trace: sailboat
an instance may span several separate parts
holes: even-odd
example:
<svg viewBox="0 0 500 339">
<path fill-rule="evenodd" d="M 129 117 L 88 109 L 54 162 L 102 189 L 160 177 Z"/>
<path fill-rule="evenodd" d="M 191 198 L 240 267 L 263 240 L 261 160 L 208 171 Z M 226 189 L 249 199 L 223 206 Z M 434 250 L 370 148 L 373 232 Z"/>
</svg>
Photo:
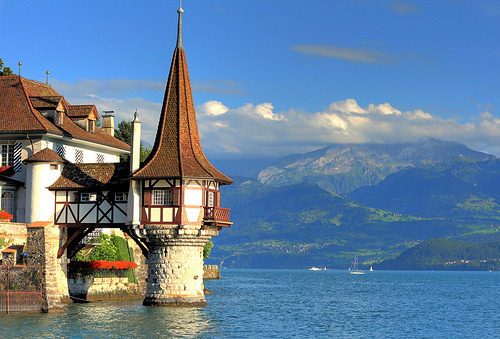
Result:
<svg viewBox="0 0 500 339">
<path fill-rule="evenodd" d="M 373 272 L 373 267 L 371 265 L 369 271 L 372 272 Z"/>
<path fill-rule="evenodd" d="M 360 275 L 361 274 L 365 274 L 365 272 L 361 270 L 359 270 L 358 265 L 358 253 L 356 253 L 353 261 L 349 269 L 351 275 L 352 274 L 356 274 Z"/>
</svg>

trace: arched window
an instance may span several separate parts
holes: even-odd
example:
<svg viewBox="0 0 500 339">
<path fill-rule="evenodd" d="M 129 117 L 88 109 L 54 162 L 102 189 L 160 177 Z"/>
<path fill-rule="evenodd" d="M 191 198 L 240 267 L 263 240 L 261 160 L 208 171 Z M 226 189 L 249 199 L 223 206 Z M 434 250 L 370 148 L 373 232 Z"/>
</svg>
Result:
<svg viewBox="0 0 500 339">
<path fill-rule="evenodd" d="M 14 214 L 14 194 L 11 192 L 3 192 L 1 196 L 1 209 L 11 214 Z"/>
</svg>

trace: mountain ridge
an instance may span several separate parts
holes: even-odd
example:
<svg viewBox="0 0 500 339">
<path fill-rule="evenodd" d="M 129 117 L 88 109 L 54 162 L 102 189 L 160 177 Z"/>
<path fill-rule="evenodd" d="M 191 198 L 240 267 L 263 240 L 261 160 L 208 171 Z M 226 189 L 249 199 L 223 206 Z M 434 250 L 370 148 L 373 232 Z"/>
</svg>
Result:
<svg viewBox="0 0 500 339">
<path fill-rule="evenodd" d="M 486 153 L 475 151 L 459 143 L 430 139 L 417 143 L 383 144 L 333 144 L 317 150 L 303 154 L 296 154 L 283 157 L 270 166 L 259 172 L 258 178 L 261 182 L 276 186 L 306 181 L 315 183 L 340 194 L 348 193 L 360 187 L 373 185 L 385 179 L 388 175 L 409 167 L 424 167 L 433 165 L 437 162 L 442 162 L 448 159 L 456 159 L 448 165 L 451 166 L 457 162 L 467 159 L 474 161 L 484 161 L 495 157 Z"/>
</svg>

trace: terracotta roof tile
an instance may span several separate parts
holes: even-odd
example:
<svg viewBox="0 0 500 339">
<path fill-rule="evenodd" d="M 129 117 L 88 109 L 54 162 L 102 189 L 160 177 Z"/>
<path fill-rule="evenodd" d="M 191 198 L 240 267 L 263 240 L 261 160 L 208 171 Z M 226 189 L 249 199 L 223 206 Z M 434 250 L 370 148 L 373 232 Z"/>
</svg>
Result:
<svg viewBox="0 0 500 339">
<path fill-rule="evenodd" d="M 80 127 L 68 117 L 64 117 L 62 126 L 56 126 L 48 119 L 43 116 L 33 105 L 31 98 L 35 98 L 34 101 L 36 105 L 40 104 L 40 98 L 55 98 L 61 97 L 56 91 L 49 86 L 30 80 L 13 76 L 2 76 L 0 79 L 0 133 L 17 133 L 21 132 L 26 133 L 52 133 L 89 141 L 114 147 L 127 151 L 130 151 L 130 146 L 123 142 L 105 133 L 97 128 L 95 133 L 89 133 Z M 61 98 L 67 107 L 71 107 L 63 97 Z"/>
<path fill-rule="evenodd" d="M 60 102 L 62 101 L 63 97 L 61 96 L 49 96 L 45 97 L 30 97 L 31 102 L 33 107 L 36 109 L 56 109 Z"/>
<path fill-rule="evenodd" d="M 169 76 L 154 146 L 150 155 L 143 166 L 133 174 L 132 178 L 153 178 L 176 177 L 211 178 L 224 183 L 231 183 L 232 180 L 217 170 L 206 158 L 202 149 L 198 131 L 190 82 L 186 58 L 184 49 L 175 48 Z"/>
<path fill-rule="evenodd" d="M 68 108 L 67 114 L 68 116 L 73 118 L 80 117 L 88 117 L 91 113 L 95 109 L 96 119 L 100 119 L 96 108 L 95 105 L 70 105 Z"/>
<path fill-rule="evenodd" d="M 60 177 L 48 188 L 53 190 L 62 189 L 96 189 L 100 190 L 108 188 L 123 189 L 128 190 L 128 182 L 122 180 L 129 175 L 129 163 L 95 163 L 77 164 L 69 163 L 65 165 Z"/>
<path fill-rule="evenodd" d="M 26 163 L 31 162 L 68 162 L 60 156 L 55 152 L 48 148 L 46 148 L 34 154 L 28 158 L 22 161 Z"/>
</svg>

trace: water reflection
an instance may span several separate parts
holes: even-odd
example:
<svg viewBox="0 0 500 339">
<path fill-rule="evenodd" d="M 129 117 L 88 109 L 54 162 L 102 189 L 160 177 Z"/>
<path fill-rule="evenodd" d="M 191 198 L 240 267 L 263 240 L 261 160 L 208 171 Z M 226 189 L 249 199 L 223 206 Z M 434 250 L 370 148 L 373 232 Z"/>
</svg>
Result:
<svg viewBox="0 0 500 339">
<path fill-rule="evenodd" d="M 63 313 L 39 314 L 19 314 L 0 316 L 0 336 L 23 337 L 27 338 L 34 337 L 43 337 L 47 338 L 58 337 L 85 338 L 116 338 L 121 337 L 148 338 L 154 337 L 161 338 L 189 338 L 206 337 L 215 330 L 214 322 L 210 320 L 203 308 L 182 308 L 148 307 L 142 306 L 142 300 L 136 300 L 125 302 L 98 302 L 86 304 L 75 304 L 65 305 Z"/>
</svg>

